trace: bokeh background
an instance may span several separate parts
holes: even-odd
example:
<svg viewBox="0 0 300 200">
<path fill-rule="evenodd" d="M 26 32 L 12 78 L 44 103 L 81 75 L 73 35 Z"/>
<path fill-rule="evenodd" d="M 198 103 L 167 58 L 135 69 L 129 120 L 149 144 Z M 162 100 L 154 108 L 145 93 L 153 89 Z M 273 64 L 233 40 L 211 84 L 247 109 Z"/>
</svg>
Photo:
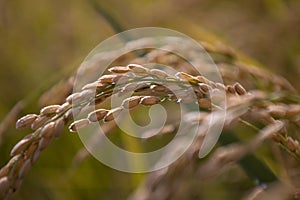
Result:
<svg viewBox="0 0 300 200">
<path fill-rule="evenodd" d="M 49 88 L 61 79 L 66 77 L 79 66 L 89 52 L 100 42 L 116 33 L 112 28 L 109 22 L 97 13 L 91 1 L 87 0 L 70 1 L 66 0 L 31 0 L 27 1 L 19 0 L 0 0 L 0 121 L 18 101 L 25 98 L 33 104 L 26 105 L 22 114 L 38 111 L 38 95 Z M 108 1 L 96 0 L 99 5 L 110 14 L 126 29 L 148 26 L 156 26 L 174 29 L 184 33 L 196 39 L 214 40 L 218 38 L 225 43 L 230 45 L 238 51 L 256 60 L 272 71 L 285 77 L 300 91 L 299 77 L 300 69 L 300 0 L 241 0 L 237 1 L 209 0 L 167 0 L 163 1 L 155 0 L 112 0 Z M 13 198 L 15 199 L 123 199 L 130 194 L 140 182 L 143 176 L 139 174 L 135 175 L 118 172 L 104 166 L 93 158 L 88 159 L 78 166 L 72 164 L 74 156 L 82 146 L 78 136 L 66 133 L 46 150 L 28 175 L 20 191 Z M 13 126 L 7 129 L 0 140 L 0 166 L 4 165 L 9 159 L 9 151 L 16 142 L 25 135 L 26 131 L 15 131 Z"/>
</svg>

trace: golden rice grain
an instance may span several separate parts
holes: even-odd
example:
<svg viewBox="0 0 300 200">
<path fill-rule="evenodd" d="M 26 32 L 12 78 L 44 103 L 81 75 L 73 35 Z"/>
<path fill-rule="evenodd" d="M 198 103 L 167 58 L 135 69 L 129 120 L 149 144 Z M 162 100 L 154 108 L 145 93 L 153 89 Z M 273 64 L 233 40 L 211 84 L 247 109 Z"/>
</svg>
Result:
<svg viewBox="0 0 300 200">
<path fill-rule="evenodd" d="M 36 149 L 33 154 L 31 158 L 31 162 L 32 164 L 36 162 L 39 156 L 40 156 L 41 150 L 37 149 Z"/>
<path fill-rule="evenodd" d="M 119 107 L 115 108 L 109 111 L 105 117 L 103 119 L 104 122 L 108 122 L 113 120 L 118 117 L 121 112 L 123 109 L 122 107 Z"/>
<path fill-rule="evenodd" d="M 10 167 L 14 166 L 17 161 L 23 156 L 19 154 L 14 156 L 9 160 L 9 161 L 7 165 Z"/>
<path fill-rule="evenodd" d="M 110 67 L 112 68 L 108 69 L 109 72 L 116 73 L 125 73 L 131 70 L 127 67 L 121 66 L 116 66 L 114 67 Z"/>
<path fill-rule="evenodd" d="M 126 109 L 130 109 L 136 107 L 139 103 L 142 97 L 143 96 L 133 96 L 131 97 L 130 97 L 126 99 L 122 102 L 121 106 Z"/>
<path fill-rule="evenodd" d="M 70 95 L 66 98 L 66 102 L 68 102 L 70 104 L 77 104 L 81 101 L 80 100 L 81 97 L 79 92 L 75 93 L 74 93 Z"/>
<path fill-rule="evenodd" d="M 11 166 L 10 166 L 7 164 L 1 168 L 0 171 L 0 178 L 6 176 L 9 172 L 11 168 Z"/>
<path fill-rule="evenodd" d="M 67 111 L 64 115 L 64 119 L 67 121 L 69 121 L 74 118 L 74 116 L 76 117 L 81 111 L 81 107 L 73 107 L 73 108 Z"/>
<path fill-rule="evenodd" d="M 273 117 L 277 118 L 281 118 L 285 117 L 286 113 L 287 107 L 283 105 L 269 105 L 267 108 L 267 112 L 269 112 L 269 114 Z"/>
<path fill-rule="evenodd" d="M 55 122 L 55 126 L 54 130 L 55 129 L 53 134 L 54 138 L 58 138 L 62 133 L 64 129 L 65 125 L 65 123 L 63 119 L 64 118 L 61 118 Z"/>
<path fill-rule="evenodd" d="M 41 151 L 45 150 L 50 143 L 52 138 L 46 137 L 42 137 L 39 141 L 38 146 L 38 150 Z"/>
<path fill-rule="evenodd" d="M 147 73 L 148 71 L 149 70 L 141 65 L 137 64 L 130 64 L 126 66 L 128 67 L 126 68 L 128 68 L 135 73 Z"/>
<path fill-rule="evenodd" d="M 31 128 L 32 130 L 36 130 L 45 124 L 50 118 L 51 117 L 45 116 L 39 116 L 39 117 L 35 119 L 35 121 L 31 124 Z"/>
<path fill-rule="evenodd" d="M 168 100 L 171 101 L 177 102 L 178 100 L 177 96 L 174 94 L 172 93 L 168 95 Z"/>
<path fill-rule="evenodd" d="M 13 148 L 10 153 L 11 156 L 14 156 L 20 153 L 26 149 L 28 145 L 32 142 L 33 136 L 33 134 L 31 134 L 26 136 L 16 144 Z"/>
<path fill-rule="evenodd" d="M 165 86 L 159 85 L 151 85 L 150 88 L 152 91 L 159 92 L 166 92 L 166 88 L 167 89 Z"/>
<path fill-rule="evenodd" d="M 169 76 L 167 73 L 161 70 L 157 69 L 151 69 L 150 72 L 152 74 L 159 78 L 162 78 L 163 79 Z"/>
<path fill-rule="evenodd" d="M 94 111 L 90 113 L 89 113 L 88 117 L 87 117 L 90 122 L 97 122 L 101 120 L 106 116 L 109 111 L 110 110 L 103 109 L 99 109 Z"/>
<path fill-rule="evenodd" d="M 241 95 L 245 95 L 247 92 L 245 89 L 240 83 L 236 82 L 233 87 L 234 87 L 234 88 L 237 93 L 237 94 Z"/>
<path fill-rule="evenodd" d="M 25 154 L 23 154 L 25 159 L 27 159 L 31 157 L 34 151 L 38 148 L 38 144 L 39 140 L 34 140 L 26 150 L 27 151 L 22 152 Z"/>
<path fill-rule="evenodd" d="M 4 194 L 8 189 L 10 185 L 10 182 L 7 176 L 3 176 L 5 177 L 1 177 L 0 180 L 0 197 L 4 197 L 1 195 L 5 195 Z"/>
<path fill-rule="evenodd" d="M 104 75 L 102 76 L 98 79 L 99 83 L 103 84 L 106 83 L 113 83 L 113 80 L 120 75 L 115 74 L 110 74 L 108 75 Z"/>
<path fill-rule="evenodd" d="M 193 87 L 193 90 L 197 98 L 203 98 L 205 94 L 201 91 L 199 87 Z"/>
<path fill-rule="evenodd" d="M 62 106 L 58 105 L 49 105 L 51 106 L 47 106 L 41 109 L 40 111 L 40 115 L 47 115 L 56 114 L 56 111 Z"/>
<path fill-rule="evenodd" d="M 209 82 L 208 79 L 201 75 L 200 76 L 196 76 L 197 81 L 201 83 L 208 83 Z"/>
<path fill-rule="evenodd" d="M 120 76 L 120 77 L 116 82 L 114 79 L 114 83 L 118 85 L 122 84 L 126 84 L 127 83 L 132 79 L 136 77 L 136 74 L 132 72 L 129 72 L 124 75 Z"/>
<path fill-rule="evenodd" d="M 141 98 L 140 103 L 141 104 L 147 106 L 149 106 L 157 104 L 162 100 L 158 97 L 154 96 L 145 96 Z"/>
<path fill-rule="evenodd" d="M 67 99 L 66 98 L 67 103 L 71 104 L 75 104 L 76 105 L 84 102 L 91 99 L 95 94 L 95 91 L 92 89 L 86 89 L 79 92 L 71 94 Z"/>
<path fill-rule="evenodd" d="M 90 90 L 88 89 L 95 90 L 100 89 L 108 84 L 104 83 L 102 83 L 98 81 L 96 81 L 91 83 L 90 83 L 83 86 L 82 89 L 83 90 Z"/>
<path fill-rule="evenodd" d="M 25 176 L 29 171 L 31 167 L 31 161 L 32 160 L 28 159 L 26 160 L 25 160 L 19 171 L 18 176 L 19 179 L 23 179 Z"/>
<path fill-rule="evenodd" d="M 60 106 L 56 111 L 57 115 L 58 114 L 65 112 L 70 106 L 71 105 L 67 102 L 66 102 Z"/>
<path fill-rule="evenodd" d="M 272 136 L 272 140 L 277 143 L 281 143 L 281 137 L 277 134 L 275 132 Z"/>
<path fill-rule="evenodd" d="M 19 119 L 16 124 L 16 128 L 19 129 L 23 128 L 30 127 L 35 120 L 37 119 L 38 115 L 34 114 L 29 114 Z"/>
<path fill-rule="evenodd" d="M 286 147 L 292 152 L 297 152 L 295 151 L 299 149 L 299 142 L 295 140 L 294 141 L 291 137 L 287 137 L 286 142 Z"/>
<path fill-rule="evenodd" d="M 175 76 L 183 80 L 185 80 L 192 83 L 198 83 L 199 81 L 199 79 L 198 78 L 183 72 L 179 72 L 175 74 Z"/>
<path fill-rule="evenodd" d="M 204 94 L 206 94 L 210 92 L 211 88 L 210 86 L 204 83 L 200 83 L 198 84 L 199 86 L 200 91 Z"/>
<path fill-rule="evenodd" d="M 40 132 L 40 137 L 47 138 L 51 138 L 53 135 L 55 128 L 55 122 L 51 122 L 47 124 L 46 124 L 42 129 Z"/>
<path fill-rule="evenodd" d="M 236 94 L 236 91 L 233 86 L 229 85 L 227 85 L 226 88 L 226 92 L 230 93 L 231 94 Z"/>
<path fill-rule="evenodd" d="M 298 115 L 300 115 L 300 104 L 290 104 L 292 105 L 288 105 L 288 109 L 286 111 L 286 116 L 288 117 L 292 117 Z"/>
<path fill-rule="evenodd" d="M 95 90 L 89 89 L 87 89 L 80 92 L 80 102 L 84 102 L 88 100 L 89 100 L 95 96 Z"/>
<path fill-rule="evenodd" d="M 79 119 L 81 120 L 74 121 L 69 127 L 70 132 L 77 132 L 77 131 L 86 127 L 89 125 L 89 120 L 87 119 Z"/>
</svg>

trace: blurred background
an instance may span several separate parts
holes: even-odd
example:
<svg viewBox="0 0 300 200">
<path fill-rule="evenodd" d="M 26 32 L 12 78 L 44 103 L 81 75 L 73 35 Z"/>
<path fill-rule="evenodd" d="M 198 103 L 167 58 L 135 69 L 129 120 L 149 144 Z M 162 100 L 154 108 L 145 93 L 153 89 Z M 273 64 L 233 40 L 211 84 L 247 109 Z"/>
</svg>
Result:
<svg viewBox="0 0 300 200">
<path fill-rule="evenodd" d="M 116 33 L 108 22 L 96 11 L 92 2 L 88 0 L 69 1 L 65 0 L 32 0 L 28 1 L 16 0 L 0 0 L 0 120 L 4 117 L 18 101 L 24 98 L 31 98 L 35 104 L 26 106 L 22 114 L 37 112 L 39 107 L 37 96 L 63 78 L 67 77 L 78 67 L 85 57 L 97 44 Z M 237 1 L 209 0 L 167 0 L 163 1 L 155 0 L 112 0 L 108 1 L 96 0 L 98 5 L 113 16 L 125 29 L 148 26 L 156 26 L 174 29 L 184 33 L 196 39 L 214 40 L 218 38 L 238 51 L 256 60 L 272 71 L 285 77 L 300 91 L 299 77 L 300 71 L 300 0 L 241 0 Z M 27 177 L 20 191 L 15 195 L 13 199 L 122 199 L 129 195 L 140 182 L 143 175 L 134 175 L 123 173 L 107 168 L 91 157 L 79 166 L 72 165 L 73 157 L 82 146 L 78 136 L 66 133 L 60 139 L 56 141 L 44 152 Z M 3 137 L 0 154 L 0 166 L 4 165 L 9 159 L 9 152 L 14 144 L 25 135 L 26 131 L 15 131 L 12 126 Z"/>
</svg>

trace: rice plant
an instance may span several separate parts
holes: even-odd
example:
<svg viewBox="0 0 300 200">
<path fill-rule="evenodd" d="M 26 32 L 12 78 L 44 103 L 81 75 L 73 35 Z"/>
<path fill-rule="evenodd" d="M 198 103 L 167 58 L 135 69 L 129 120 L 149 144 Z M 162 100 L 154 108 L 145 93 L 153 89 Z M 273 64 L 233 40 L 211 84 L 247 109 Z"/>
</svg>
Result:
<svg viewBox="0 0 300 200">
<path fill-rule="evenodd" d="M 2 199 L 10 199 L 20 187 L 33 165 L 39 165 L 38 159 L 54 140 L 59 138 L 66 128 L 71 132 L 78 132 L 96 124 L 102 124 L 105 135 L 115 134 L 117 129 L 116 120 L 125 110 L 138 118 L 144 118 L 144 110 L 155 105 L 174 106 L 181 104 L 197 106 L 198 112 L 192 110 L 184 116 L 190 127 L 199 122 L 200 127 L 192 144 L 179 159 L 166 168 L 146 174 L 142 181 L 127 198 L 134 199 L 214 199 L 219 198 L 217 190 L 219 184 L 224 184 L 222 191 L 227 191 L 227 198 L 236 199 L 286 199 L 298 197 L 299 185 L 297 179 L 299 172 L 300 150 L 299 142 L 300 110 L 300 97 L 291 84 L 282 77 L 259 67 L 249 64 L 231 48 L 220 43 L 213 44 L 205 42 L 200 42 L 218 66 L 224 83 L 217 82 L 194 70 L 192 66 L 179 56 L 171 52 L 157 49 L 144 49 L 124 55 L 111 64 L 110 68 L 93 82 L 85 84 L 80 91 L 71 94 L 71 88 L 74 83 L 75 74 L 54 86 L 40 98 L 47 102 L 46 96 L 55 98 L 62 104 L 48 105 L 44 107 L 36 114 L 28 114 L 16 121 L 16 129 L 28 129 L 28 134 L 13 146 L 10 153 L 11 159 L 0 169 L 0 194 Z M 198 154 L 207 134 L 211 117 L 222 109 L 226 109 L 226 116 L 223 129 L 217 144 L 205 158 L 199 158 Z M 169 141 L 177 133 L 179 126 L 176 118 L 170 118 L 159 132 L 151 132 L 140 133 L 150 145 L 149 149 L 156 143 Z M 77 166 L 90 156 L 83 147 L 74 158 Z M 114 95 L 125 98 L 117 108 L 108 103 Z M 220 107 L 213 102 L 212 98 L 217 99 L 224 92 L 226 100 L 221 102 L 224 107 Z M 161 64 L 166 65 L 176 70 L 176 74 L 161 69 Z M 83 112 L 91 107 L 96 108 L 92 111 Z M 192 51 L 188 53 L 192 55 L 199 53 Z M 156 63 L 149 67 L 146 63 Z M 78 114 L 79 118 L 73 119 Z M 264 147 L 264 152 L 259 151 Z"/>
</svg>

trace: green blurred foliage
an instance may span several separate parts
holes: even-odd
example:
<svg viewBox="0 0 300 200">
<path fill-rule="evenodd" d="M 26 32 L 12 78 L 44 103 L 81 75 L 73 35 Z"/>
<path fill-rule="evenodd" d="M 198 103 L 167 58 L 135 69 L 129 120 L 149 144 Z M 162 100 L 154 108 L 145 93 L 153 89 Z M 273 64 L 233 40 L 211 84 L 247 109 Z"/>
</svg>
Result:
<svg viewBox="0 0 300 200">
<path fill-rule="evenodd" d="M 0 0 L 0 7 L 0 118 L 1 120 L 16 102 L 31 95 L 36 97 L 78 67 L 85 57 L 97 44 L 115 33 L 107 21 L 97 14 L 88 0 L 71 1 L 63 0 L 32 0 L 28 1 L 16 0 Z M 137 27 L 150 26 L 160 26 L 174 29 L 187 34 L 197 39 L 202 38 L 213 41 L 215 37 L 208 32 L 212 32 L 240 51 L 254 58 L 272 70 L 286 77 L 300 90 L 298 79 L 300 72 L 300 0 L 254 0 L 250 1 L 242 0 L 238 1 L 180 0 L 153 1 L 145 0 L 116 0 L 104 1 L 98 0 L 99 4 L 116 18 L 118 22 L 128 29 Z M 59 140 L 55 141 L 42 155 L 25 180 L 22 187 L 13 198 L 18 200 L 29 199 L 122 199 L 129 195 L 140 182 L 143 175 L 126 174 L 106 167 L 93 158 L 89 158 L 77 167 L 72 166 L 72 160 L 77 151 L 83 146 L 77 135 L 70 134 L 66 131 Z M 3 166 L 9 160 L 9 152 L 15 143 L 29 131 L 15 131 L 13 127 L 6 132 L 0 152 L 0 165 Z M 213 187 L 218 188 L 217 198 L 227 196 L 222 182 L 217 183 L 212 181 L 213 188 L 210 184 L 204 186 L 208 193 L 214 193 Z M 38 111 L 38 99 L 33 97 L 22 114 Z"/>
</svg>

